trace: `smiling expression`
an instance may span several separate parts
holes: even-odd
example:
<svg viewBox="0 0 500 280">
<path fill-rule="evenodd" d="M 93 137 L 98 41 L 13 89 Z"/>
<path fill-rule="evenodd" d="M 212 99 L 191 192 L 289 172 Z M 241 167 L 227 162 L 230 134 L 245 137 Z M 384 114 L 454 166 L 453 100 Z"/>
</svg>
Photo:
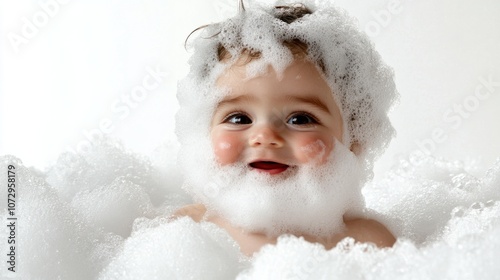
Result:
<svg viewBox="0 0 500 280">
<path fill-rule="evenodd" d="M 343 123 L 340 111 L 334 99 L 330 88 L 313 63 L 303 59 L 297 59 L 290 64 L 279 79 L 273 68 L 269 66 L 266 74 L 247 79 L 245 64 L 237 63 L 228 69 L 216 82 L 219 87 L 230 91 L 217 105 L 211 124 L 211 141 L 217 161 L 222 165 L 241 163 L 247 165 L 253 170 L 264 172 L 272 175 L 279 174 L 290 168 L 294 168 L 306 163 L 315 162 L 319 164 L 325 163 L 335 144 L 335 138 L 342 143 Z"/>
</svg>

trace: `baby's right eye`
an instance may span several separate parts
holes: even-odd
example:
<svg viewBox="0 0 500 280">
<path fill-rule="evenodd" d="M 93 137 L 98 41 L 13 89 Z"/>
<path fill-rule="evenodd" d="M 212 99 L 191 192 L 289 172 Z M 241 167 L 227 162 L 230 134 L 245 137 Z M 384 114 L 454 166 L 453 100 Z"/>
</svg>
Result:
<svg viewBox="0 0 500 280">
<path fill-rule="evenodd" d="M 250 117 L 243 113 L 233 113 L 225 118 L 223 122 L 226 123 L 236 124 L 241 125 L 250 124 L 252 123 L 252 119 L 251 121 Z"/>
</svg>

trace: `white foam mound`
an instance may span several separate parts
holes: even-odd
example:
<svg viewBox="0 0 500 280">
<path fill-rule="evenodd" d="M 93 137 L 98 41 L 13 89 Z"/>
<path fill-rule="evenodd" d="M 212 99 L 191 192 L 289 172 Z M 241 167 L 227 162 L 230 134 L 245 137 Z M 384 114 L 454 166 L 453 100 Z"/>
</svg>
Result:
<svg viewBox="0 0 500 280">
<path fill-rule="evenodd" d="M 445 241 L 433 243 L 423 247 L 419 247 L 409 240 L 399 240 L 392 248 L 381 250 L 370 245 L 360 244 L 355 244 L 352 239 L 345 239 L 335 248 L 326 252 L 321 246 L 309 243 L 300 238 L 289 236 L 280 238 L 276 246 L 268 246 L 262 250 L 252 263 L 252 268 L 239 274 L 237 279 L 241 280 L 246 279 L 495 279 L 500 271 L 497 262 L 500 241 L 497 237 L 500 233 L 500 225 L 497 220 L 494 226 L 479 230 L 462 238 L 457 242 L 449 243 Z M 497 207 L 495 215 L 500 215 Z"/>
<path fill-rule="evenodd" d="M 500 160 L 495 164 L 483 178 L 478 178 L 467 172 L 467 166 L 460 162 L 451 162 L 422 154 L 413 154 L 411 161 L 403 160 L 389 173 L 383 181 L 363 189 L 368 209 L 372 208 L 387 218 L 386 222 L 393 232 L 399 236 L 409 238 L 418 243 L 426 243 L 434 241 L 439 235 L 452 216 L 457 217 L 461 215 L 470 207 L 482 208 L 500 200 Z"/>
<path fill-rule="evenodd" d="M 380 250 L 368 245 L 355 245 L 348 238 L 330 251 L 325 251 L 320 245 L 308 243 L 300 238 L 289 236 L 280 237 L 277 245 L 267 245 L 250 262 L 242 260 L 234 241 L 224 232 L 214 225 L 205 223 L 197 224 L 187 218 L 169 221 L 172 210 L 186 202 L 186 197 L 179 197 L 180 186 L 172 187 L 168 182 L 179 181 L 175 173 L 165 177 L 166 172 L 151 164 L 147 158 L 135 155 L 108 141 L 87 154 L 76 156 L 95 160 L 86 164 L 60 166 L 60 174 L 73 174 L 72 180 L 61 178 L 67 185 L 53 186 L 46 181 L 55 170 L 44 172 L 24 167 L 19 159 L 11 156 L 0 157 L 0 171 L 5 174 L 9 164 L 16 164 L 18 188 L 18 220 L 17 243 L 18 269 L 15 275 L 20 279 L 190 279 L 307 279 L 423 279 L 495 279 L 500 272 L 497 260 L 500 256 L 500 160 L 483 177 L 475 177 L 468 172 L 474 165 L 425 157 L 399 163 L 383 182 L 369 186 L 364 191 L 367 207 L 384 214 L 380 217 L 400 237 L 393 248 Z M 84 182 L 90 171 L 101 164 L 118 165 L 122 158 L 134 158 L 134 164 L 141 169 L 151 168 L 149 175 L 135 178 L 140 184 L 125 179 L 119 171 L 116 179 L 103 172 L 95 172 L 93 180 L 109 183 L 90 189 L 89 184 L 76 185 L 75 182 Z M 158 177 L 165 179 L 162 195 L 154 205 L 150 201 L 160 190 L 152 191 Z M 0 263 L 0 278 L 4 279 L 10 276 L 6 261 Z M 0 217 L 5 222 L 7 217 L 6 200 L 2 199 Z M 65 187 L 72 188 L 76 193 L 68 202 Z M 94 201 L 101 206 L 91 210 L 91 193 L 95 194 Z M 0 230 L 0 239 L 7 240 L 7 230 Z M 146 211 L 138 210 L 130 205 L 146 205 Z M 119 226 L 108 223 L 113 217 L 120 220 Z M 6 256 L 7 246 L 2 246 L 1 255 Z M 117 209 L 113 210 L 106 208 L 106 204 Z M 0 196 L 7 197 L 2 188 Z M 121 211 L 131 206 L 131 211 Z M 137 204 L 132 201 L 137 197 Z"/>
<path fill-rule="evenodd" d="M 142 223 L 142 227 L 134 232 L 132 236 L 125 241 L 123 248 L 112 262 L 100 275 L 99 279 L 207 279 L 234 279 L 239 272 L 239 249 L 227 233 L 213 224 L 204 223 L 198 224 L 189 218 L 182 218 L 169 223 L 165 220 L 161 224 L 150 227 L 144 226 L 145 222 Z"/>
<path fill-rule="evenodd" d="M 45 182 L 44 175 L 24 167 L 17 158 L 7 156 L 0 159 L 0 169 L 3 174 L 7 174 L 7 166 L 11 164 L 16 167 L 16 206 L 15 215 L 18 219 L 17 224 L 16 241 L 17 269 L 15 274 L 7 270 L 7 261 L 2 261 L 0 267 L 3 278 L 14 275 L 22 279 L 93 279 L 105 267 L 115 253 L 116 249 L 122 241 L 122 238 L 111 233 L 102 231 L 87 222 L 66 202 L 62 198 L 57 191 Z M 7 221 L 8 213 L 5 203 L 2 198 L 1 220 Z M 4 240 L 8 240 L 7 230 L 0 230 L 0 237 Z M 6 245 L 2 247 L 2 256 L 8 255 L 5 251 L 8 247 L 6 241 Z M 2 189 L 2 197 L 7 198 L 6 192 Z"/>
</svg>

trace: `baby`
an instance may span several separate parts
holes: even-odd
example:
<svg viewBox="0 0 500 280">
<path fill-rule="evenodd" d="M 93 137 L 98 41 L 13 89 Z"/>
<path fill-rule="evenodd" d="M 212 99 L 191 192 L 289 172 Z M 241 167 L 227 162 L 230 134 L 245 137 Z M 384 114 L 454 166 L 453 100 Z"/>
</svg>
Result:
<svg viewBox="0 0 500 280">
<path fill-rule="evenodd" d="M 183 207 L 176 212 L 176 216 L 188 216 L 198 222 L 204 221 L 213 223 L 226 230 L 240 246 L 241 252 L 250 256 L 266 244 L 274 244 L 281 234 L 290 234 L 303 237 L 307 241 L 321 243 L 329 250 L 345 237 L 352 237 L 358 242 L 371 242 L 380 247 L 392 246 L 396 239 L 385 226 L 375 220 L 376 214 L 365 209 L 361 188 L 372 175 L 373 161 L 387 145 L 394 132 L 386 113 L 396 96 L 392 72 L 381 61 L 367 37 L 358 30 L 355 23 L 338 9 L 332 6 L 319 7 L 310 3 L 281 6 L 255 6 L 245 9 L 242 4 L 238 15 L 221 23 L 203 27 L 203 34 L 194 41 L 195 52 L 190 60 L 190 73 L 179 85 L 178 99 L 181 107 L 177 115 L 177 133 L 181 146 L 179 161 L 185 173 L 185 188 L 197 203 Z"/>
</svg>

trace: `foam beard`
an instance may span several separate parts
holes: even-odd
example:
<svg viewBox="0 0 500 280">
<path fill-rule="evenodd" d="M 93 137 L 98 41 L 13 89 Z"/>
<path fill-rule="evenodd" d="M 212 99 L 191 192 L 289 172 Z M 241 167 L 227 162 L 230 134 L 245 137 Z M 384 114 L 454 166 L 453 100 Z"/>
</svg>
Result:
<svg viewBox="0 0 500 280">
<path fill-rule="evenodd" d="M 322 237 L 326 237 L 339 232 L 344 228 L 343 217 L 350 214 L 357 215 L 364 205 L 361 187 L 366 181 L 367 173 L 362 161 L 357 157 L 344 145 L 337 141 L 333 150 L 325 164 L 319 165 L 313 161 L 309 164 L 293 167 L 278 175 L 272 175 L 254 170 L 246 164 L 236 164 L 225 166 L 220 166 L 213 160 L 205 164 L 199 161 L 205 157 L 198 152 L 191 155 L 192 162 L 190 166 L 200 166 L 196 170 L 190 169 L 189 176 L 185 182 L 185 189 L 192 194 L 195 200 L 204 204 L 208 210 L 208 215 L 217 215 L 226 219 L 234 226 L 240 227 L 249 232 L 260 232 L 274 237 L 287 233 L 298 235 L 303 234 Z M 212 152 L 210 148 L 203 150 Z"/>
</svg>

